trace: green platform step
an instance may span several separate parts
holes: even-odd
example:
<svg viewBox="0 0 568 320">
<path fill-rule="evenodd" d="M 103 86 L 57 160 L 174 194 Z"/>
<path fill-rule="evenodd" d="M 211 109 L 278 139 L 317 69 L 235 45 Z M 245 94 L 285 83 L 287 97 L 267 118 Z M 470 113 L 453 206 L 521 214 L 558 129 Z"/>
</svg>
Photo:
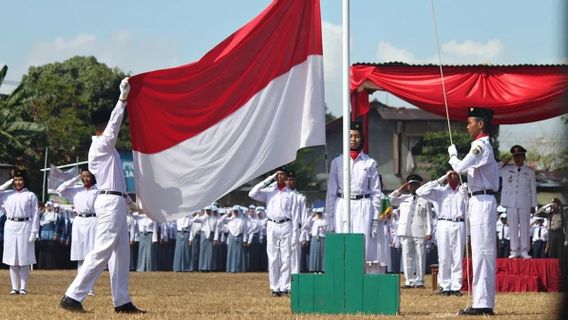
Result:
<svg viewBox="0 0 568 320">
<path fill-rule="evenodd" d="M 365 274 L 364 241 L 363 234 L 327 234 L 325 242 L 325 274 L 293 274 L 291 288 L 291 308 L 294 313 L 350 314 L 360 313 L 367 314 L 376 314 L 395 315 L 399 313 L 400 307 L 400 282 L 399 275 L 385 274 Z"/>
</svg>

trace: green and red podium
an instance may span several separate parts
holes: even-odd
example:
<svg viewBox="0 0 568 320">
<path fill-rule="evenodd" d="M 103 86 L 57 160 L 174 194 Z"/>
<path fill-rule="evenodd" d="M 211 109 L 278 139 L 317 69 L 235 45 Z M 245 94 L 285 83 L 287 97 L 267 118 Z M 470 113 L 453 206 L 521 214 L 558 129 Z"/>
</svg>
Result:
<svg viewBox="0 0 568 320">
<path fill-rule="evenodd" d="M 391 274 L 365 274 L 364 239 L 363 234 L 327 234 L 325 241 L 325 274 L 293 274 L 291 286 L 291 307 L 293 313 L 350 314 L 377 314 L 394 315 L 399 313 L 400 307 L 400 282 L 399 275 Z"/>
</svg>

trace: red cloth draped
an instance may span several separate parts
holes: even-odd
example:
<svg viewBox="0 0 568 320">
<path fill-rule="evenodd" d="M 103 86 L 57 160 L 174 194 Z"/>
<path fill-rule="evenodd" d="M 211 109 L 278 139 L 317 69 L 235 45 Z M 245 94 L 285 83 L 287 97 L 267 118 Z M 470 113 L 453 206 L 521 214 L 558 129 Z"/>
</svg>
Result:
<svg viewBox="0 0 568 320">
<path fill-rule="evenodd" d="M 445 88 L 446 88 L 449 112 L 451 120 L 466 120 L 468 107 L 474 106 L 490 108 L 495 111 L 493 124 L 512 124 L 538 121 L 558 116 L 567 112 L 568 92 L 568 66 L 562 65 L 536 66 L 532 65 L 504 66 L 474 65 L 476 66 L 443 66 Z M 422 66 L 395 64 L 386 65 L 359 64 L 351 67 L 351 92 L 358 97 L 353 98 L 353 112 L 359 115 L 367 114 L 369 107 L 367 92 L 357 93 L 357 89 L 366 81 L 380 90 L 384 90 L 422 109 L 441 116 L 446 116 L 439 66 L 431 65 Z"/>
<path fill-rule="evenodd" d="M 560 263 L 559 259 L 497 259 L 496 272 L 496 292 L 559 292 L 561 282 Z M 462 290 L 467 290 L 466 262 L 465 258 L 463 263 L 464 269 Z M 471 267 L 471 260 L 469 260 L 470 273 L 470 277 L 473 278 Z"/>
</svg>

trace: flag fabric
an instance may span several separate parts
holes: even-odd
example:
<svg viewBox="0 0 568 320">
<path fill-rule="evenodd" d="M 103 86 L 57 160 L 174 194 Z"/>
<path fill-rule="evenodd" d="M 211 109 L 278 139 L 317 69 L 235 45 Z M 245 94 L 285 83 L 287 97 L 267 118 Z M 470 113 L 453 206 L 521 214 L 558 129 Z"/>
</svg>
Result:
<svg viewBox="0 0 568 320">
<path fill-rule="evenodd" d="M 130 79 L 131 89 L 128 99 L 128 112 L 132 142 L 137 195 L 140 203 L 150 216 L 158 221 L 173 220 L 200 209 L 250 180 L 279 166 L 294 160 L 298 149 L 305 147 L 325 144 L 325 113 L 323 79 L 323 56 L 319 0 L 278 0 L 272 2 L 262 13 L 211 50 L 197 62 L 174 68 L 139 74 Z"/>
<path fill-rule="evenodd" d="M 62 170 L 51 164 L 48 179 L 48 193 L 53 194 L 51 193 L 56 193 L 56 188 L 66 181 L 69 180 L 78 175 L 78 168 L 75 166 L 71 168 L 66 170 Z"/>
</svg>

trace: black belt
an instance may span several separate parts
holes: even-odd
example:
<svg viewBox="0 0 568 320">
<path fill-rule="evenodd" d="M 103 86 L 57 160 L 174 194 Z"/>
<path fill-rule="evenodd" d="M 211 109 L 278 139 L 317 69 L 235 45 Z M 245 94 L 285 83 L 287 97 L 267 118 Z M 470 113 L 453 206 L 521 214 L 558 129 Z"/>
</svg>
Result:
<svg viewBox="0 0 568 320">
<path fill-rule="evenodd" d="M 143 235 L 146 235 L 153 234 L 153 232 L 142 232 Z"/>
<path fill-rule="evenodd" d="M 6 219 L 17 222 L 29 221 L 31 219 L 29 218 L 11 218 L 9 217 Z"/>
<path fill-rule="evenodd" d="M 469 196 L 484 195 L 491 195 L 495 196 L 497 193 L 493 190 L 485 189 L 487 190 L 474 191 L 476 192 L 469 193 Z"/>
<path fill-rule="evenodd" d="M 292 219 L 286 218 L 287 219 L 277 220 L 268 218 L 268 222 L 269 221 L 279 224 L 287 222 L 291 220 Z"/>
<path fill-rule="evenodd" d="M 460 222 L 464 222 L 464 219 L 462 218 L 453 218 L 455 219 L 447 218 L 438 218 L 439 221 L 443 221 Z"/>
<path fill-rule="evenodd" d="M 107 194 L 119 196 L 126 198 L 128 194 L 117 191 L 113 191 L 101 190 L 97 192 L 99 193 L 97 194 Z"/>
<path fill-rule="evenodd" d="M 181 233 L 190 233 L 190 231 L 188 230 L 179 230 L 176 232 Z"/>
<path fill-rule="evenodd" d="M 350 198 L 352 200 L 357 200 L 365 198 L 370 198 L 371 196 L 371 194 L 366 194 L 362 195 L 350 195 L 349 199 Z M 341 193 L 337 193 L 337 196 L 341 198 L 343 198 L 343 194 Z"/>
<path fill-rule="evenodd" d="M 78 216 L 86 218 L 93 217 L 97 216 L 96 215 L 95 213 L 86 213 L 82 214 L 78 214 Z"/>
</svg>

